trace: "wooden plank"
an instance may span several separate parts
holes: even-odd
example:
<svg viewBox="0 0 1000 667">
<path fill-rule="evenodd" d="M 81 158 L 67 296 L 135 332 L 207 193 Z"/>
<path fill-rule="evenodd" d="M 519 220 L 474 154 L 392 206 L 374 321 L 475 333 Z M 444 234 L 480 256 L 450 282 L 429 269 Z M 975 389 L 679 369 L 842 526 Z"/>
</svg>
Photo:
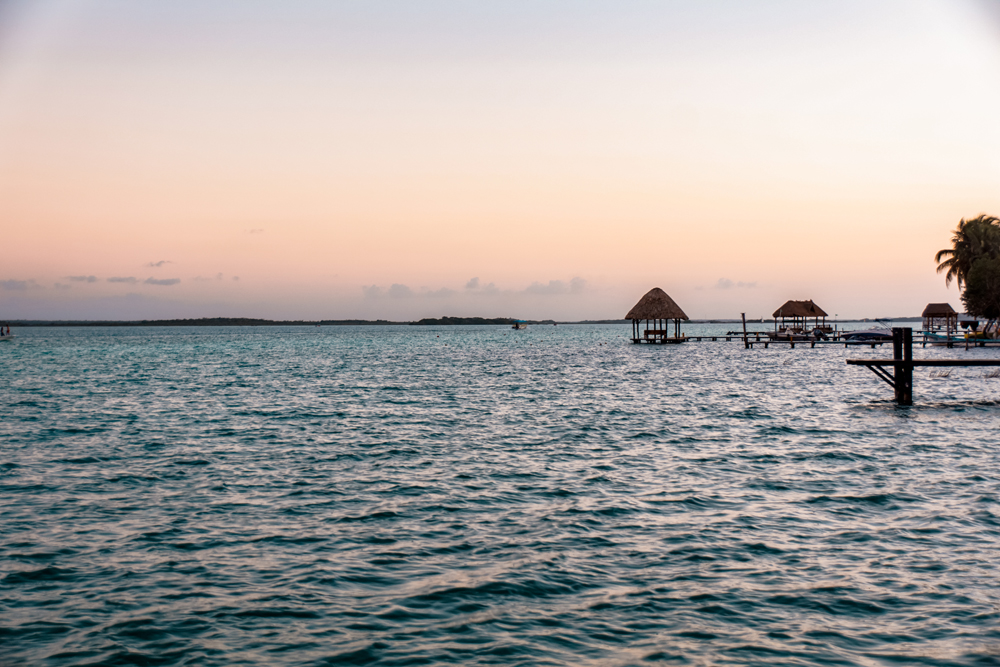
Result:
<svg viewBox="0 0 1000 667">
<path fill-rule="evenodd" d="M 847 364 L 851 365 L 874 366 L 892 366 L 937 367 L 949 367 L 968 366 L 972 367 L 987 366 L 1000 366 L 1000 359 L 915 359 L 911 360 L 897 359 L 848 359 Z"/>
</svg>

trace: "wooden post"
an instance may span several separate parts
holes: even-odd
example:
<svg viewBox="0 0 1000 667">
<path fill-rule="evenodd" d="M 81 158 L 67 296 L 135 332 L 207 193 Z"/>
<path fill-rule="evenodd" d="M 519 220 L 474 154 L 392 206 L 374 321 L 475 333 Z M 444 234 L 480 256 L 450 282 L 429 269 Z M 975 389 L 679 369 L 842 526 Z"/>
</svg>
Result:
<svg viewBox="0 0 1000 667">
<path fill-rule="evenodd" d="M 742 322 L 743 330 L 743 337 L 745 349 L 749 349 L 750 347 L 747 335 L 745 313 L 741 313 Z"/>
<path fill-rule="evenodd" d="M 903 378 L 903 383 L 905 391 L 904 400 L 906 405 L 912 405 L 913 371 L 914 367 L 912 363 L 913 357 L 912 332 L 912 328 L 903 328 L 903 346 L 904 360 L 908 362 L 904 368 Z"/>
<path fill-rule="evenodd" d="M 912 357 L 912 328 L 893 328 L 893 347 L 894 371 L 895 399 L 898 405 L 912 405 L 912 376 L 913 372 Z"/>
</svg>

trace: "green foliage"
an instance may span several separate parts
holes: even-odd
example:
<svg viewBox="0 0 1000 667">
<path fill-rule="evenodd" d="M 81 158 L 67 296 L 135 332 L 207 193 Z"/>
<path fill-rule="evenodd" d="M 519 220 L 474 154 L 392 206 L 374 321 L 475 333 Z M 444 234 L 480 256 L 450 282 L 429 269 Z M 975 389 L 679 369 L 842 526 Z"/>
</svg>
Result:
<svg viewBox="0 0 1000 667">
<path fill-rule="evenodd" d="M 973 266 L 976 261 L 983 258 L 997 258 L 1000 254 L 1000 218 L 983 214 L 970 220 L 961 219 L 952 238 L 953 247 L 937 251 L 934 261 L 938 262 L 937 273 L 945 272 L 946 286 L 954 279 L 961 289 L 966 282 Z"/>
<path fill-rule="evenodd" d="M 967 312 L 971 315 L 993 321 L 1000 319 L 1000 257 L 983 257 L 974 261 L 965 279 L 965 289 L 961 297 Z"/>
</svg>

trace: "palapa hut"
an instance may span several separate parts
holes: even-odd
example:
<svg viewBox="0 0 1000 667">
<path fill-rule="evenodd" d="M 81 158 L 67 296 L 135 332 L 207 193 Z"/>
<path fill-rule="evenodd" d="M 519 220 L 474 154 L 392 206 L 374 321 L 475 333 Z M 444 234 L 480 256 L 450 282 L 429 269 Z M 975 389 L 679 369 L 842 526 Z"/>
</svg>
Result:
<svg viewBox="0 0 1000 667">
<path fill-rule="evenodd" d="M 680 331 L 680 321 L 689 319 L 680 307 L 661 289 L 656 287 L 644 295 L 625 317 L 632 320 L 632 343 L 681 343 L 685 340 Z M 673 320 L 674 335 L 670 336 L 669 321 Z M 640 328 L 640 321 L 644 323 L 644 328 Z"/>
<path fill-rule="evenodd" d="M 926 331 L 935 331 L 944 328 L 949 335 L 958 329 L 958 313 L 947 303 L 929 303 L 924 310 L 922 314 L 923 322 L 923 329 Z"/>
<path fill-rule="evenodd" d="M 827 314 L 811 300 L 798 301 L 789 300 L 773 313 L 776 333 L 789 332 L 803 332 L 809 329 L 819 328 L 823 331 L 829 331 L 830 329 L 825 322 Z M 811 327 L 808 322 L 810 318 L 814 319 Z"/>
</svg>

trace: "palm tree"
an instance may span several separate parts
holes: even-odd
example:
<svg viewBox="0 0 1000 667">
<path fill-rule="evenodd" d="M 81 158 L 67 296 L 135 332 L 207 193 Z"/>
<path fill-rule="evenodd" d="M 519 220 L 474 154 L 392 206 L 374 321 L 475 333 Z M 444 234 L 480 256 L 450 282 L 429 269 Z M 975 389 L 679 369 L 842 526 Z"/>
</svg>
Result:
<svg viewBox="0 0 1000 667">
<path fill-rule="evenodd" d="M 961 289 L 965 283 L 974 262 L 982 257 L 997 258 L 1000 254 L 1000 218 L 983 214 L 969 220 L 961 219 L 952 238 L 953 248 L 939 250 L 935 256 L 938 273 L 946 272 L 945 279 L 948 286 L 954 278 Z"/>
</svg>

